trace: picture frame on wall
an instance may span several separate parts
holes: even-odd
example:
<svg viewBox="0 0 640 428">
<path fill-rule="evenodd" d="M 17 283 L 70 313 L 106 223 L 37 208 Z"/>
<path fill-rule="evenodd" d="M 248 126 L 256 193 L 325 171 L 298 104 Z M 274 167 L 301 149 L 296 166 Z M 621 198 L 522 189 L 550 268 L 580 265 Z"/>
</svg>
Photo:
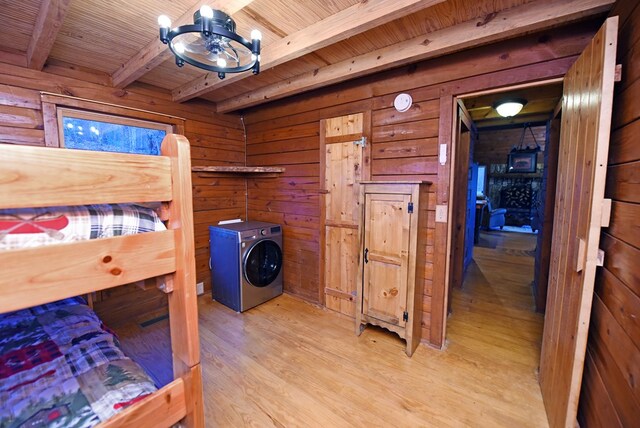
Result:
<svg viewBox="0 0 640 428">
<path fill-rule="evenodd" d="M 517 152 L 508 154 L 508 158 L 507 173 L 536 173 L 537 152 L 524 153 L 522 152 Z"/>
</svg>

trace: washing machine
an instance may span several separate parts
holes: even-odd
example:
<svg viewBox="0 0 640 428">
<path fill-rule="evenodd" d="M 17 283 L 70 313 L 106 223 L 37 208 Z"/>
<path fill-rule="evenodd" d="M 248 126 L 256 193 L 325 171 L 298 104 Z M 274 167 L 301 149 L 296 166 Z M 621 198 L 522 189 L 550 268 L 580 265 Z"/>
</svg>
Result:
<svg viewBox="0 0 640 428">
<path fill-rule="evenodd" d="M 281 225 L 255 221 L 249 221 L 209 227 L 210 235 L 210 264 L 212 283 L 212 298 L 238 312 L 242 312 L 256 306 L 282 294 L 283 290 L 282 270 L 283 262 L 282 239 L 282 230 Z"/>
</svg>

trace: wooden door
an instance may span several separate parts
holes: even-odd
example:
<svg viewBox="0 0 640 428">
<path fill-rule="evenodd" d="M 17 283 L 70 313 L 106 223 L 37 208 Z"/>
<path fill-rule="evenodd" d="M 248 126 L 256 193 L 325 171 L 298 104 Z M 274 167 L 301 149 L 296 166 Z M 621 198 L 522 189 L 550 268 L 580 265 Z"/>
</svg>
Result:
<svg viewBox="0 0 640 428">
<path fill-rule="evenodd" d="M 601 265 L 602 255 L 598 249 L 601 228 L 608 220 L 604 191 L 612 107 L 618 17 L 608 19 L 589 45 L 568 72 L 565 79 L 559 156 L 548 294 L 541 355 L 540 381 L 544 402 L 551 427 L 575 427 L 592 301 L 596 266 Z"/>
<path fill-rule="evenodd" d="M 456 190 L 451 197 L 452 225 L 450 263 L 450 270 L 449 293 L 452 287 L 461 288 L 463 283 L 466 265 L 465 260 L 468 245 L 473 246 L 473 233 L 467 236 L 468 211 L 469 171 L 473 139 L 475 127 L 466 108 L 460 103 L 458 107 L 455 142 L 454 185 Z M 475 223 L 475 198 L 474 199 L 471 217 Z M 449 300 L 447 310 L 451 313 L 451 300 Z"/>
<path fill-rule="evenodd" d="M 363 291 L 362 314 L 404 328 L 406 324 L 407 295 L 408 268 L 410 237 L 410 214 L 408 208 L 412 200 L 412 194 L 386 194 L 366 193 L 365 198 L 365 206 L 363 223 L 364 227 L 364 240 Z"/>
<path fill-rule="evenodd" d="M 368 178 L 368 160 L 366 136 L 369 127 L 370 113 L 359 113 L 351 115 L 322 120 L 320 128 L 321 154 L 321 182 L 323 186 L 322 210 L 323 228 L 323 260 L 321 260 L 323 283 L 320 299 L 328 308 L 353 317 L 355 316 L 356 271 L 358 264 L 359 245 L 358 228 L 361 208 L 359 204 L 359 182 Z"/>
</svg>

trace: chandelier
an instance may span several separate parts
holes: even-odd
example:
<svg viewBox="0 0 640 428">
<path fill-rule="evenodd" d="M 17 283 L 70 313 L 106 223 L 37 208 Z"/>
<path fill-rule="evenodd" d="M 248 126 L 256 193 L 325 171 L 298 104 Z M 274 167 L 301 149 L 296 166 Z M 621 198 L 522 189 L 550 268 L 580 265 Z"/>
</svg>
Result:
<svg viewBox="0 0 640 428">
<path fill-rule="evenodd" d="M 235 33 L 236 25 L 234 20 L 225 13 L 214 9 L 204 4 L 200 9 L 194 13 L 194 25 L 184 25 L 171 29 L 171 21 L 165 14 L 158 17 L 160 40 L 167 45 L 175 57 L 177 67 L 182 67 L 185 62 L 199 68 L 218 73 L 219 79 L 224 79 L 227 73 L 237 73 L 252 70 L 253 74 L 258 74 L 260 70 L 260 49 L 261 33 L 257 30 L 251 31 L 251 41 L 247 40 Z"/>
</svg>

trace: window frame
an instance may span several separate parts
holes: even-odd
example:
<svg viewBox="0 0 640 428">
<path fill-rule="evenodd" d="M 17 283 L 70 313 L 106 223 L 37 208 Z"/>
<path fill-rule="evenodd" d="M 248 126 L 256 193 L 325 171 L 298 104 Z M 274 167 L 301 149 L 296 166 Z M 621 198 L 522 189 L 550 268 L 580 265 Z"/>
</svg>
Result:
<svg viewBox="0 0 640 428">
<path fill-rule="evenodd" d="M 111 123 L 129 124 L 135 126 L 134 121 L 145 124 L 147 128 L 150 123 L 163 128 L 152 128 L 165 130 L 169 133 L 175 133 L 184 135 L 186 119 L 179 117 L 126 106 L 107 103 L 64 95 L 41 92 L 43 118 L 45 135 L 45 147 L 64 147 L 63 131 L 57 110 L 71 110 L 93 116 L 88 120 L 92 120 L 100 115 L 110 118 Z M 132 121 L 127 123 L 117 121 Z"/>
</svg>

